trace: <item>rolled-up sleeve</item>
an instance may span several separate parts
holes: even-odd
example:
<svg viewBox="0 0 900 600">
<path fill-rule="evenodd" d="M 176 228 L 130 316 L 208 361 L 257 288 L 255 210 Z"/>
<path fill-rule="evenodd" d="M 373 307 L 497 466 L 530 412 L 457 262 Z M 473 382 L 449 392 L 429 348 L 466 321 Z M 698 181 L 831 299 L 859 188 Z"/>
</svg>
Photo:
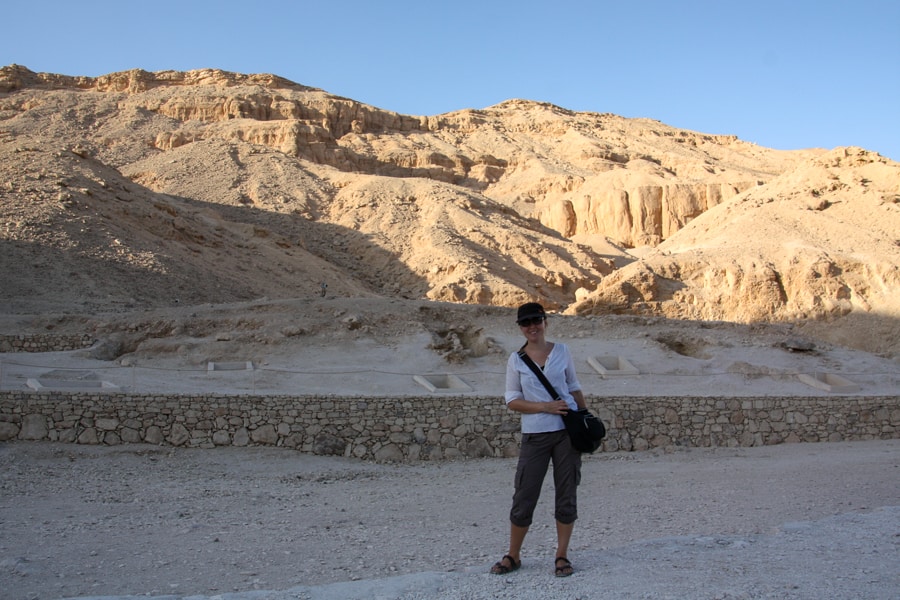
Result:
<svg viewBox="0 0 900 600">
<path fill-rule="evenodd" d="M 565 377 L 567 386 L 567 390 L 571 393 L 582 389 L 580 382 L 578 379 L 574 362 L 571 352 L 570 353 L 566 347 L 566 354 L 567 358 L 565 370 Z"/>
<path fill-rule="evenodd" d="M 519 399 L 524 399 L 521 377 L 517 367 L 519 359 L 516 354 L 511 354 L 508 360 L 506 372 L 505 397 L 506 405 L 514 400 Z"/>
</svg>

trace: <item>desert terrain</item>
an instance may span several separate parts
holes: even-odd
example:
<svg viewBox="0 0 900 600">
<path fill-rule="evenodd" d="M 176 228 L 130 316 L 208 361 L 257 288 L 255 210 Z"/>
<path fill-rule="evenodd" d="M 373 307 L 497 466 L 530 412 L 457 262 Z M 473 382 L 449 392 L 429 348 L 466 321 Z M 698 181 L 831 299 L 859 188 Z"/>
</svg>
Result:
<svg viewBox="0 0 900 600">
<path fill-rule="evenodd" d="M 859 147 L 773 151 L 736 138 L 675 129 L 657 121 L 578 111 L 521 99 L 435 116 L 399 115 L 267 74 L 129 71 L 96 78 L 40 73 L 14 64 L 0 69 L 0 334 L 90 334 L 96 344 L 80 351 L 27 354 L 0 347 L 0 389 L 24 389 L 26 380 L 51 372 L 103 377 L 135 391 L 325 392 L 380 395 L 421 393 L 413 374 L 452 371 L 480 394 L 499 393 L 506 356 L 519 344 L 513 307 L 535 299 L 552 311 L 548 336 L 572 345 L 586 391 L 602 404 L 602 395 L 828 395 L 797 380 L 798 373 L 834 372 L 853 380 L 859 394 L 896 396 L 900 368 L 900 165 Z M 100 448 L 17 442 L 2 445 L 0 568 L 14 598 L 128 597 L 203 598 L 385 598 L 590 597 L 598 590 L 624 598 L 889 598 L 896 589 L 900 451 L 895 439 L 834 444 L 602 454 L 587 458 L 574 561 L 579 572 L 563 586 L 548 574 L 549 529 L 535 529 L 525 569 L 504 580 L 484 574 L 502 554 L 513 464 L 501 459 L 430 465 L 377 465 L 262 448 L 195 450 L 150 447 Z M 600 355 L 625 356 L 641 370 L 639 377 L 603 378 L 585 362 Z M 207 376 L 209 361 L 253 361 L 256 370 Z"/>
<path fill-rule="evenodd" d="M 338 458 L 310 456 L 279 448 L 220 448 L 209 450 L 133 445 L 111 447 L 22 442 L 0 445 L 0 519 L 3 523 L 0 556 L 5 598 L 27 599 L 304 600 L 390 599 L 591 598 L 606 594 L 628 599 L 892 599 L 900 583 L 898 481 L 900 446 L 897 439 L 875 441 L 598 454 L 585 458 L 579 496 L 579 515 L 569 555 L 577 571 L 570 579 L 553 578 L 552 489 L 546 488 L 523 552 L 523 568 L 505 578 L 487 573 L 504 552 L 515 459 L 485 459 L 425 465 L 379 465 Z"/>
<path fill-rule="evenodd" d="M 212 70 L 149 73 L 137 70 L 93 78 L 37 73 L 12 64 L 0 70 L 0 206 L 3 228 L 1 315 L 34 315 L 5 329 L 60 327 L 49 319 L 163 308 L 316 297 L 327 284 L 327 294 L 342 298 L 395 298 L 508 308 L 532 299 L 566 315 L 630 314 L 702 322 L 789 323 L 818 339 L 891 357 L 898 353 L 897 292 L 900 282 L 900 164 L 860 148 L 773 151 L 735 138 L 674 129 L 656 121 L 569 111 L 561 107 L 524 100 L 430 117 L 395 114 L 269 75 L 245 75 Z"/>
</svg>

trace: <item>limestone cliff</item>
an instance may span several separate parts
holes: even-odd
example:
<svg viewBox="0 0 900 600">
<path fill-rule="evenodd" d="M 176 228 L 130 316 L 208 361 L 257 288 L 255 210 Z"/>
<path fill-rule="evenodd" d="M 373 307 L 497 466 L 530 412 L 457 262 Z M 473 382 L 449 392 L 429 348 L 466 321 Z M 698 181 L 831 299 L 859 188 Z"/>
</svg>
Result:
<svg viewBox="0 0 900 600">
<path fill-rule="evenodd" d="M 259 297 L 291 297 L 315 294 L 324 280 L 334 294 L 395 296 L 508 306 L 530 298 L 576 313 L 637 312 L 696 319 L 816 321 L 884 313 L 896 322 L 900 165 L 860 149 L 775 151 L 728 136 L 680 130 L 653 120 L 572 111 L 545 103 L 514 99 L 489 107 L 428 116 L 401 115 L 266 74 L 245 75 L 214 70 L 115 73 L 96 78 L 37 73 L 12 64 L 0 70 L 0 203 L 5 281 L 0 300 L 8 309 L 160 305 L 178 302 L 222 302 Z M 32 275 L 39 269 L 46 284 L 67 294 L 41 292 Z"/>
</svg>

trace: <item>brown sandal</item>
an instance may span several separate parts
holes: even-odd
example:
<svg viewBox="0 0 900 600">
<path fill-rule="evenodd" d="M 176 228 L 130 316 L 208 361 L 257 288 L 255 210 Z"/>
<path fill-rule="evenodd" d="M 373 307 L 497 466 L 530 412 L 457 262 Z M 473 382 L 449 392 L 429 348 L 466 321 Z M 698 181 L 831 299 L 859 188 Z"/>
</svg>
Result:
<svg viewBox="0 0 900 600">
<path fill-rule="evenodd" d="M 501 575 L 510 573 L 520 568 L 521 564 L 521 561 L 517 562 L 513 557 L 507 554 L 499 561 L 492 566 L 490 573 Z M 509 566 L 503 564 L 504 559 L 509 562 Z"/>
<path fill-rule="evenodd" d="M 568 577 L 574 573 L 574 569 L 570 561 L 565 557 L 557 557 L 555 560 L 555 577 Z M 559 565 L 560 561 L 564 561 L 562 565 Z"/>
</svg>

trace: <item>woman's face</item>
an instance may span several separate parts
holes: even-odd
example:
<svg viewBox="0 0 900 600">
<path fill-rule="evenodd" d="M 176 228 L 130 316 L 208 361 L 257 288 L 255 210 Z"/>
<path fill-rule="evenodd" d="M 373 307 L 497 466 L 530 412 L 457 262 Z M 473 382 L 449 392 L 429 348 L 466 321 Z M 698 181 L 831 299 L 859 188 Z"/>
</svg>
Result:
<svg viewBox="0 0 900 600">
<path fill-rule="evenodd" d="M 544 335 L 546 323 L 546 317 L 534 317 L 536 318 L 522 320 L 519 324 L 520 329 L 525 337 L 529 340 L 538 339 Z"/>
</svg>

